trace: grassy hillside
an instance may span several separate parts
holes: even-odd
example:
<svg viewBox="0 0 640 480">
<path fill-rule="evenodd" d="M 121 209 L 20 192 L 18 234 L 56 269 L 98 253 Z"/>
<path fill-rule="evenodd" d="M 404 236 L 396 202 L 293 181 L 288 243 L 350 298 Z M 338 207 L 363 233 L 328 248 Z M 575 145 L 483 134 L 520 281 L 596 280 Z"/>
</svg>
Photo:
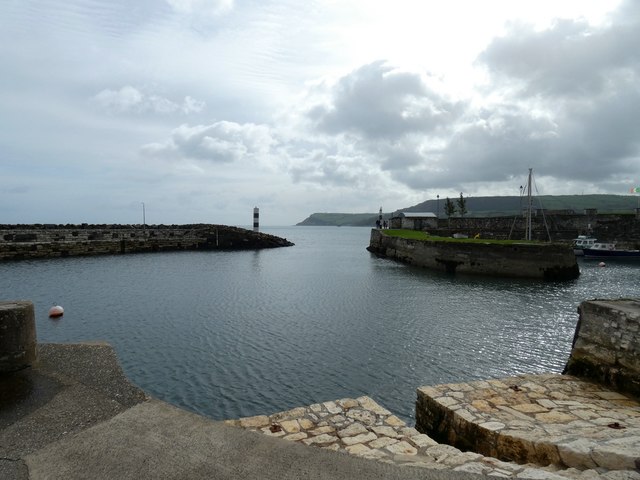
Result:
<svg viewBox="0 0 640 480">
<path fill-rule="evenodd" d="M 628 195 L 546 195 L 533 198 L 533 208 L 544 208 L 550 210 L 572 210 L 578 213 L 583 213 L 586 208 L 596 208 L 601 213 L 633 212 L 638 205 L 638 196 Z M 492 197 L 467 197 L 467 217 L 511 216 L 516 214 L 526 207 L 526 199 L 518 196 L 496 196 Z M 315 213 L 296 225 L 329 226 L 375 226 L 375 222 L 378 217 L 378 213 L 361 213 L 357 214 L 341 213 Z M 431 212 L 436 213 L 439 208 L 440 217 L 444 217 L 444 211 L 445 197 L 438 200 L 433 199 L 399 210 L 410 212 Z M 383 217 L 387 219 L 391 217 L 393 213 L 384 213 Z M 455 198 L 451 198 L 455 205 Z"/>
</svg>

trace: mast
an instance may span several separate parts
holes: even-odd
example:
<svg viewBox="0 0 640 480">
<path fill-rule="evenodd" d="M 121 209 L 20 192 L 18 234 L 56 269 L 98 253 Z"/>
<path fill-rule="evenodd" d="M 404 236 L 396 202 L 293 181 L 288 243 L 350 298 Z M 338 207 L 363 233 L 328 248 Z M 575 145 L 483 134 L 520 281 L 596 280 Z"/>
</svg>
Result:
<svg viewBox="0 0 640 480">
<path fill-rule="evenodd" d="M 532 186 L 532 168 L 529 168 L 528 183 L 527 191 L 528 193 L 528 201 L 527 220 L 526 239 L 530 241 L 532 240 L 532 196 L 531 192 Z"/>
</svg>

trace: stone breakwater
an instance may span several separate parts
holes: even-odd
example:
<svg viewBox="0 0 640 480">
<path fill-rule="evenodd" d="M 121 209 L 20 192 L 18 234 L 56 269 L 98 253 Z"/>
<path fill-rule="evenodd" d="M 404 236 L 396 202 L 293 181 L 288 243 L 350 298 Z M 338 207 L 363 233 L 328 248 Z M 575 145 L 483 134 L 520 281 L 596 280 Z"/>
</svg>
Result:
<svg viewBox="0 0 640 480">
<path fill-rule="evenodd" d="M 83 225 L 0 225 L 0 260 L 15 260 L 77 256 L 189 250 L 240 250 L 285 247 L 294 245 L 288 240 L 275 236 L 231 226 L 203 224 L 183 225 Z"/>
<path fill-rule="evenodd" d="M 573 250 L 570 246 L 561 244 L 511 244 L 507 245 L 491 243 L 467 242 L 449 242 L 430 240 L 425 236 L 424 240 L 408 239 L 387 235 L 384 230 L 372 229 L 368 250 L 374 254 L 423 267 L 453 273 L 477 274 L 508 277 L 535 278 L 553 281 L 558 280 L 569 280 L 577 278 L 580 272 Z"/>
</svg>

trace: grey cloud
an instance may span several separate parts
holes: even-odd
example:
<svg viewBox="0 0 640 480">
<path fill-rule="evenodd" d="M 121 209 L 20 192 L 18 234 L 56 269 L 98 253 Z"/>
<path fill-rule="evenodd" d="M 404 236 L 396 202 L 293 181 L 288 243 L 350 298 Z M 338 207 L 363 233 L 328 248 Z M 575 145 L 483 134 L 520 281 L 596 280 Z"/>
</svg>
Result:
<svg viewBox="0 0 640 480">
<path fill-rule="evenodd" d="M 456 171 L 456 179 L 463 182 L 500 181 L 522 172 L 529 166 L 538 165 L 547 157 L 548 150 L 557 140 L 557 134 L 554 124 L 545 118 L 536 118 L 515 106 L 506 106 L 495 107 L 453 136 L 443 153 L 443 164 Z"/>
<path fill-rule="evenodd" d="M 478 59 L 489 68 L 493 81 L 485 90 L 491 94 L 501 94 L 502 104 L 487 104 L 482 111 L 469 110 L 451 126 L 454 135 L 444 138 L 444 148 L 424 151 L 422 163 L 391 170 L 394 179 L 414 189 L 489 182 L 504 182 L 520 175 L 531 167 L 543 175 L 555 177 L 558 181 L 619 184 L 622 180 L 637 177 L 640 157 L 640 96 L 638 85 L 640 70 L 640 3 L 629 1 L 611 17 L 611 23 L 597 28 L 581 22 L 559 21 L 547 30 L 537 31 L 519 26 L 504 37 L 494 40 Z M 402 158 L 406 153 L 399 149 L 395 156 Z"/>
<path fill-rule="evenodd" d="M 327 185 L 357 187 L 359 178 L 358 174 L 350 169 L 347 162 L 335 155 L 327 154 L 327 152 L 320 150 L 311 151 L 307 156 L 298 159 L 290 169 L 289 172 L 294 182 L 301 182 L 316 183 Z"/>
<path fill-rule="evenodd" d="M 148 144 L 142 147 L 142 153 L 149 157 L 169 159 L 185 159 L 202 160 L 220 163 L 228 163 L 237 162 L 249 157 L 267 156 L 275 142 L 268 128 L 264 126 L 249 124 L 240 124 L 224 121 L 208 125 L 200 125 L 194 126 L 182 125 L 173 131 L 170 139 L 163 143 L 156 143 Z"/>
<path fill-rule="evenodd" d="M 566 158 L 565 162 L 581 168 L 574 168 L 573 174 L 568 170 L 561 172 L 568 176 L 592 180 L 603 180 L 612 175 L 637 172 L 640 158 L 640 90 L 634 83 L 629 85 L 621 86 L 607 96 L 566 109 L 561 123 L 567 127 L 561 132 L 560 145 L 554 156 L 559 161 Z"/>
<path fill-rule="evenodd" d="M 558 21 L 548 30 L 536 31 L 531 27 L 516 24 L 505 37 L 495 39 L 478 58 L 479 63 L 486 65 L 491 74 L 508 82 L 519 81 L 522 85 L 521 95 L 566 96 L 572 97 L 598 94 L 615 87 L 617 77 L 637 77 L 640 64 L 640 9 L 637 2 L 628 0 L 611 19 L 611 24 L 599 28 L 593 27 L 582 21 L 566 20 Z"/>
<path fill-rule="evenodd" d="M 395 146 L 380 152 L 383 159 L 380 166 L 382 170 L 404 170 L 420 164 L 425 159 L 419 148 L 412 145 L 408 146 L 402 145 L 400 146 Z"/>
<path fill-rule="evenodd" d="M 600 182 L 637 174 L 640 157 L 640 145 L 638 126 L 640 119 L 640 91 L 621 91 L 609 98 L 563 111 L 553 118 L 533 115 L 526 108 L 504 105 L 484 112 L 454 135 L 442 151 L 426 156 L 423 166 L 413 170 L 393 172 L 394 178 L 413 188 L 419 188 L 487 182 L 506 181 L 523 174 L 530 166 L 542 174 L 566 181 Z"/>
<path fill-rule="evenodd" d="M 318 104 L 308 110 L 308 117 L 315 122 L 320 131 L 331 134 L 352 133 L 371 139 L 384 138 L 395 138 L 413 132 L 428 134 L 449 123 L 459 116 L 463 108 L 461 104 L 447 100 L 429 88 L 417 74 L 396 71 L 382 62 L 376 62 L 361 67 L 340 80 L 331 91 L 329 104 Z"/>
</svg>

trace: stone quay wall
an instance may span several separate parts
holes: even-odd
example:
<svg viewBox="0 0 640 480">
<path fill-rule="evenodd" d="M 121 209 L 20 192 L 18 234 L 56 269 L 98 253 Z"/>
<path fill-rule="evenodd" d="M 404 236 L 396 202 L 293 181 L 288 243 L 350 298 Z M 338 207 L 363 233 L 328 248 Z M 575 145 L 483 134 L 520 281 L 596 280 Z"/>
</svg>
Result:
<svg viewBox="0 0 640 480">
<path fill-rule="evenodd" d="M 230 226 L 201 224 L 189 225 L 95 225 L 83 224 L 81 225 L 0 225 L 0 260 L 16 260 L 78 256 L 188 250 L 231 250 L 271 248 L 294 245 L 285 239 L 275 236 Z"/>
<path fill-rule="evenodd" d="M 579 276 L 579 268 L 571 246 L 560 244 L 521 244 L 503 245 L 474 242 L 449 242 L 422 240 L 415 240 L 389 236 L 382 230 L 372 229 L 368 250 L 378 255 L 395 259 L 406 263 L 451 273 L 462 273 L 525 278 L 535 278 L 549 280 L 561 280 L 574 279 Z"/>
<path fill-rule="evenodd" d="M 626 248 L 640 248 L 640 211 L 636 214 L 593 214 L 589 215 L 547 214 L 538 214 L 532 218 L 532 238 L 539 240 L 548 240 L 547 230 L 545 226 L 545 219 L 552 241 L 570 241 L 579 235 L 590 234 L 603 242 L 615 242 Z M 507 239 L 525 239 L 526 220 L 523 216 L 512 217 L 479 217 L 439 219 L 437 233 L 443 236 L 450 236 L 454 233 L 465 233 L 472 237 L 479 233 L 482 238 Z"/>
<path fill-rule="evenodd" d="M 592 478 L 604 469 L 627 470 L 619 478 L 639 478 L 640 470 L 640 320 L 640 299 L 588 300 L 579 306 L 580 317 L 571 354 L 563 374 L 533 374 L 465 383 L 420 387 L 417 392 L 416 411 L 416 429 L 440 442 L 448 443 L 459 448 L 517 463 L 534 463 L 588 471 L 581 479 Z"/>
<path fill-rule="evenodd" d="M 619 392 L 628 393 L 640 399 L 640 299 L 622 299 L 617 301 L 603 300 L 584 301 L 578 308 L 579 318 L 574 338 L 571 354 L 565 369 L 565 373 L 603 384 Z"/>
</svg>

